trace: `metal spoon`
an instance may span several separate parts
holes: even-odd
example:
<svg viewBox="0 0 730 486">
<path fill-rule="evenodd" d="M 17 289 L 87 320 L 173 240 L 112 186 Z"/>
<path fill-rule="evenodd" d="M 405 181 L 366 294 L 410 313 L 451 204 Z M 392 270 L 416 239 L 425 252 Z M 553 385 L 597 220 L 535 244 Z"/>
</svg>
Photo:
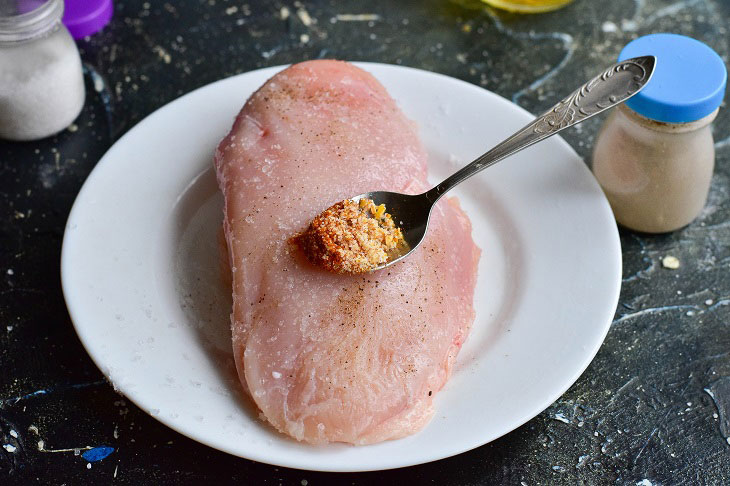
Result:
<svg viewBox="0 0 730 486">
<path fill-rule="evenodd" d="M 371 199 L 376 205 L 384 204 L 396 224 L 400 226 L 406 243 L 401 251 L 393 252 L 387 261 L 373 270 L 378 270 L 403 259 L 417 248 L 422 242 L 426 233 L 432 208 L 443 195 L 458 184 L 499 161 L 568 127 L 572 126 L 627 100 L 640 91 L 650 81 L 657 59 L 653 56 L 643 56 L 619 62 L 589 81 L 535 120 L 428 191 L 417 196 L 384 191 L 368 192 L 351 198 L 354 202 L 364 198 Z"/>
</svg>

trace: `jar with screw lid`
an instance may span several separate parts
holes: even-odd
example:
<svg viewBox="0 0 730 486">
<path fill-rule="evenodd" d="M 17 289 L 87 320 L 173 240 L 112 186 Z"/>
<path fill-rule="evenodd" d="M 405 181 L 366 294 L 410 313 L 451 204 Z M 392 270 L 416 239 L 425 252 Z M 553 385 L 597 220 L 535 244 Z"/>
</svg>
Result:
<svg viewBox="0 0 730 486">
<path fill-rule="evenodd" d="M 655 55 L 657 62 L 653 77 L 643 90 L 611 113 L 599 133 L 594 145 L 592 170 L 608 199 L 618 223 L 630 229 L 652 233 L 669 232 L 683 227 L 696 218 L 706 203 L 714 166 L 715 154 L 711 123 L 716 117 L 724 96 L 727 74 L 723 61 L 710 47 L 696 40 L 676 34 L 653 34 L 633 40 L 621 52 L 619 60 L 644 55 Z"/>
<path fill-rule="evenodd" d="M 0 138 L 19 141 L 36 140 L 56 133 L 70 125 L 80 112 L 84 103 L 85 93 L 81 62 L 78 50 L 70 34 L 62 22 L 64 7 L 63 0 L 15 0 L 0 3 Z"/>
</svg>

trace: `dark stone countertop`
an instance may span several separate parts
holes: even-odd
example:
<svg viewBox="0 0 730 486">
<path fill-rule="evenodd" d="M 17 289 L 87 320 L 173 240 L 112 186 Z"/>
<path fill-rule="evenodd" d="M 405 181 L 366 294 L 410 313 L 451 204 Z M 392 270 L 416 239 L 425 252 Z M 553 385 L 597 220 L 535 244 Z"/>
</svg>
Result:
<svg viewBox="0 0 730 486">
<path fill-rule="evenodd" d="M 730 3 L 724 0 L 578 0 L 566 9 L 538 16 L 517 16 L 489 10 L 472 0 L 373 1 L 283 2 L 202 0 L 175 2 L 117 1 L 114 20 L 102 32 L 79 44 L 87 71 L 88 98 L 74 129 L 37 143 L 0 143 L 0 441 L 17 449 L 0 448 L 0 483 L 101 484 L 352 484 L 626 484 L 630 485 L 719 484 L 730 480 L 730 147 L 730 110 L 724 108 L 714 125 L 718 161 L 707 206 L 696 222 L 679 231 L 657 237 L 621 230 L 625 273 L 619 306 L 604 345 L 588 369 L 560 399 L 526 425 L 481 448 L 434 463 L 391 471 L 344 475 L 288 470 L 237 458 L 199 444 L 163 426 L 114 391 L 82 348 L 67 314 L 59 283 L 59 257 L 64 225 L 74 197 L 94 165 L 114 141 L 145 116 L 184 93 L 224 77 L 262 67 L 322 57 L 395 63 L 444 73 L 487 88 L 536 113 L 613 60 L 626 42 L 645 33 L 668 31 L 694 36 L 712 46 L 727 62 Z M 602 119 L 594 119 L 565 134 L 567 141 L 589 162 L 592 143 Z M 92 464 L 72 450 L 86 445 L 113 447 L 111 455 Z M 662 268 L 661 256 L 674 255 L 682 262 L 678 270 Z M 349 21 L 340 14 L 374 14 L 371 21 Z M 299 8 L 309 13 L 310 26 L 296 14 Z M 279 11 L 286 5 L 293 15 L 282 21 Z"/>
</svg>

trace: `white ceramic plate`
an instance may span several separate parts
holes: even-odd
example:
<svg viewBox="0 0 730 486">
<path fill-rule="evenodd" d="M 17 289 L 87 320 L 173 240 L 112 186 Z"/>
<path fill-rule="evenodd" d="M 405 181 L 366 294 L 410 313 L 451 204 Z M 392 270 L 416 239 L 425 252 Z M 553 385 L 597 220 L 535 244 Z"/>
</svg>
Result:
<svg viewBox="0 0 730 486">
<path fill-rule="evenodd" d="M 78 195 L 67 224 L 62 250 L 62 279 L 64 295 L 77 332 L 89 354 L 109 380 L 132 401 L 166 425 L 191 438 L 234 455 L 281 466 L 324 471 L 362 471 L 401 467 L 445 458 L 489 442 L 527 422 L 556 400 L 584 371 L 604 339 L 616 307 L 620 287 L 621 259 L 619 236 L 608 204 L 589 170 L 566 142 L 555 136 L 487 170 L 455 191 L 473 224 L 475 241 L 483 250 L 475 299 L 477 317 L 452 377 L 435 401 L 437 412 L 425 430 L 406 438 L 361 448 L 337 444 L 317 448 L 288 439 L 261 421 L 242 393 L 232 362 L 229 338 L 230 298 L 221 282 L 217 240 L 222 203 L 211 168 L 213 148 L 230 128 L 234 117 L 249 95 L 282 67 L 245 73 L 205 86 L 157 110 L 122 137 L 98 163 Z M 495 94 L 453 78 L 409 68 L 363 63 L 385 86 L 409 117 L 417 122 L 429 153 L 432 181 L 439 180 L 530 121 L 532 115 Z"/>
</svg>

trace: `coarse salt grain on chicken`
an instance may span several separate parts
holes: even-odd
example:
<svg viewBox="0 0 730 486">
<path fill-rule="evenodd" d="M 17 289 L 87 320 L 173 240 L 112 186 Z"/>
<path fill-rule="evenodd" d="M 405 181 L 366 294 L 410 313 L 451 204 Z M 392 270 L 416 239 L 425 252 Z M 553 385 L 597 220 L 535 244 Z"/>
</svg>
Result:
<svg viewBox="0 0 730 486">
<path fill-rule="evenodd" d="M 426 188 L 426 154 L 418 139 L 415 126 L 405 118 L 383 87 L 368 72 L 341 61 L 312 61 L 293 65 L 273 77 L 251 96 L 215 152 L 216 175 L 224 197 L 224 227 L 232 276 L 232 334 L 234 357 L 241 381 L 264 416 L 278 430 L 306 443 L 342 442 L 364 445 L 410 435 L 425 426 L 433 415 L 433 397 L 443 387 L 474 318 L 473 300 L 479 251 L 472 240 L 469 220 L 453 200 L 443 200 L 435 207 L 427 239 L 414 254 L 388 269 L 360 275 L 336 275 L 310 264 L 290 241 L 322 210 L 350 196 L 375 189 L 417 193 Z"/>
</svg>

